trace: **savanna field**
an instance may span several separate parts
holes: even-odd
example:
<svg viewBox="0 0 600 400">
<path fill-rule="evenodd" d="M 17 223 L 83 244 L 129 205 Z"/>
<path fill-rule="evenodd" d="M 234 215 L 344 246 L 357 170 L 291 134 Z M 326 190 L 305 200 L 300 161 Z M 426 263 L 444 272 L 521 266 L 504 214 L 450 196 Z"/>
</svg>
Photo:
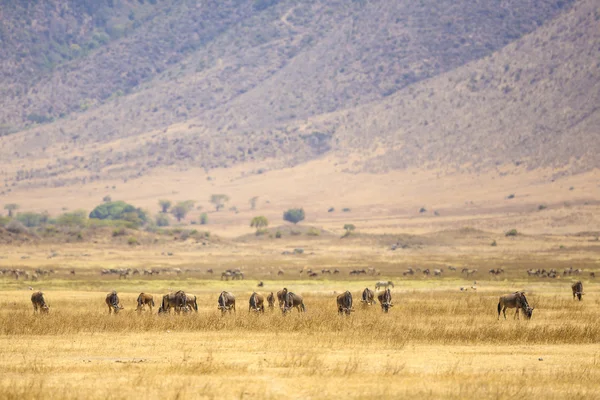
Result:
<svg viewBox="0 0 600 400">
<path fill-rule="evenodd" d="M 55 273 L 34 281 L 2 277 L 0 295 L 0 390 L 3 398 L 198 398 L 339 398 L 395 398 L 413 396 L 425 398 L 502 398 L 525 397 L 562 398 L 575 396 L 592 399 L 600 397 L 600 290 L 590 272 L 598 272 L 595 237 L 560 237 L 561 251 L 557 252 L 553 237 L 535 236 L 498 240 L 498 246 L 490 247 L 487 233 L 444 232 L 445 237 L 456 235 L 454 244 L 435 245 L 422 238 L 422 244 L 394 251 L 365 236 L 344 240 L 299 238 L 249 243 L 222 242 L 208 247 L 182 243 L 168 254 L 159 246 L 128 247 L 111 244 L 64 244 L 58 247 L 26 246 L 6 248 L 0 266 L 17 265 L 25 270 L 54 269 Z M 253 290 L 266 295 L 284 287 L 303 296 L 308 311 L 283 315 L 277 307 L 262 314 L 248 312 L 248 300 Z M 198 297 L 198 313 L 157 315 L 161 295 L 181 289 Z M 507 319 L 497 317 L 498 296 L 523 289 L 534 310 L 532 320 L 514 319 L 514 309 L 507 309 Z M 393 280 L 391 311 L 385 315 L 379 305 L 367 306 L 360 304 L 360 293 L 380 280 Z M 131 275 L 125 279 L 100 273 L 103 268 L 161 269 L 159 276 Z M 335 296 L 347 289 L 353 294 L 355 311 L 349 316 L 339 316 Z M 217 308 L 217 298 L 223 289 L 236 295 L 236 312 L 223 315 Z M 51 309 L 48 315 L 34 315 L 30 299 L 33 290 L 42 290 Z M 125 309 L 110 316 L 104 300 L 109 291 L 116 290 Z M 139 292 L 152 293 L 156 304 L 152 311 L 135 312 Z M 406 269 L 444 268 L 443 276 L 403 275 Z M 245 280 L 221 281 L 222 270 L 239 267 L 245 274 Z M 529 277 L 526 269 L 558 269 L 558 278 Z M 570 284 L 581 279 L 585 293 L 581 302 L 573 299 Z M 293 244 L 304 247 L 304 254 L 282 255 L 280 249 Z M 378 276 L 350 275 L 350 270 L 372 267 Z M 579 276 L 563 276 L 563 271 L 570 266 L 584 270 Z M 488 274 L 490 268 L 503 268 L 505 272 L 497 276 Z M 339 269 L 340 274 L 321 274 L 323 268 Z M 479 270 L 467 279 L 462 268 Z M 307 269 L 320 272 L 317 277 L 307 278 Z"/>
</svg>

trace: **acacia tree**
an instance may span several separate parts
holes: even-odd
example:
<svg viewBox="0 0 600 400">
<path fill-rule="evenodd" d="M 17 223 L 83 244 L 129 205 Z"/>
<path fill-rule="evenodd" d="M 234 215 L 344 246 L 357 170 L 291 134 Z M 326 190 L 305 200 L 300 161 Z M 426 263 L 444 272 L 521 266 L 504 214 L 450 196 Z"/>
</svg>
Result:
<svg viewBox="0 0 600 400">
<path fill-rule="evenodd" d="M 305 213 L 303 209 L 301 208 L 297 208 L 293 209 L 290 209 L 284 212 L 283 216 L 283 220 L 291 222 L 295 224 L 305 219 Z"/>
<path fill-rule="evenodd" d="M 192 210 L 194 205 L 194 201 L 190 200 L 182 202 L 180 202 L 171 208 L 171 213 L 177 218 L 178 222 L 185 218 L 188 213 Z"/>
<path fill-rule="evenodd" d="M 346 237 L 350 235 L 356 228 L 355 225 L 351 224 L 345 224 L 343 228 L 346 232 L 345 231 L 344 237 Z"/>
<path fill-rule="evenodd" d="M 215 205 L 216 211 L 218 211 L 225 206 L 225 205 L 229 200 L 229 196 L 228 196 L 224 194 L 213 194 L 212 196 L 211 194 L 210 202 Z"/>
<path fill-rule="evenodd" d="M 163 199 L 158 201 L 159 205 L 161 208 L 161 212 L 163 213 L 167 213 L 172 204 L 173 203 L 169 200 Z"/>
<path fill-rule="evenodd" d="M 267 227 L 269 223 L 267 218 L 263 216 L 258 216 L 256 217 L 255 217 L 251 220 L 250 227 L 256 227 L 257 231 L 257 235 L 261 230 L 261 229 Z"/>
<path fill-rule="evenodd" d="M 11 204 L 6 204 L 4 207 L 4 209 L 8 211 L 8 217 L 13 217 L 13 212 L 18 209 L 19 209 L 19 205 L 14 203 L 9 203 Z"/>
</svg>

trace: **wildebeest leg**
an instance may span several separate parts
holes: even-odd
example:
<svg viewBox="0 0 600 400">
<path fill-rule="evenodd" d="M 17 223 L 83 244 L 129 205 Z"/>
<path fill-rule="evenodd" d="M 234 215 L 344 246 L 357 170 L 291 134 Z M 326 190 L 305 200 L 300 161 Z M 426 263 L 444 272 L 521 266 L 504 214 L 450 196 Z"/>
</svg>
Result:
<svg viewBox="0 0 600 400">
<path fill-rule="evenodd" d="M 502 307 L 500 302 L 499 302 L 497 307 L 498 315 L 498 321 L 501 313 Z"/>
<path fill-rule="evenodd" d="M 520 319 L 519 316 L 519 307 L 516 307 L 516 311 L 515 315 L 513 319 Z"/>
<path fill-rule="evenodd" d="M 506 318 L 506 307 L 505 305 L 503 309 L 503 314 L 506 321 L 507 316 Z"/>
</svg>

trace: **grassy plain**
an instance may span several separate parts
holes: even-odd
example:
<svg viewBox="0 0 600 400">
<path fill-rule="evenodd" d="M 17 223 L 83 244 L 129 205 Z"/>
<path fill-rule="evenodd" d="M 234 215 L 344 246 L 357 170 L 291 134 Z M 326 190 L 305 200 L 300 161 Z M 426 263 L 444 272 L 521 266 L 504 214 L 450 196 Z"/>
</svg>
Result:
<svg viewBox="0 0 600 400">
<path fill-rule="evenodd" d="M 0 267 L 53 268 L 57 273 L 35 282 L 0 277 L 0 393 L 2 398 L 218 398 L 275 398 L 283 395 L 293 398 L 393 398 L 415 396 L 426 398 L 504 398 L 523 397 L 564 398 L 568 397 L 597 398 L 600 394 L 600 290 L 588 273 L 599 271 L 595 236 L 522 236 L 515 239 L 499 238 L 497 247 L 489 246 L 491 233 L 465 229 L 420 236 L 357 236 L 348 240 L 334 236 L 285 238 L 280 241 L 245 238 L 234 241 L 216 240 L 205 246 L 195 243 L 166 243 L 133 248 L 99 243 L 91 244 L 38 245 L 3 248 Z M 134 311 L 137 294 L 142 291 L 158 296 L 176 288 L 198 295 L 199 312 L 183 316 L 159 316 L 148 311 L 138 314 Z M 254 289 L 266 294 L 285 287 L 304 296 L 308 312 L 283 316 L 277 311 L 258 315 L 247 313 L 248 298 Z M 498 295 L 524 289 L 535 309 L 532 321 L 514 320 L 510 309 L 507 320 L 497 320 L 496 308 Z M 363 307 L 357 302 L 362 289 L 380 279 L 394 279 L 392 312 L 383 315 L 379 306 Z M 135 276 L 123 281 L 114 276 L 100 276 L 100 268 L 164 268 L 165 272 L 156 277 Z M 580 277 L 528 278 L 526 268 L 555 268 L 561 271 L 569 266 L 585 269 Z M 348 318 L 336 315 L 335 294 L 347 289 L 353 293 L 356 311 Z M 231 290 L 237 297 L 237 313 L 221 316 L 215 305 L 220 290 Z M 51 309 L 50 315 L 33 315 L 29 288 L 43 290 Z M 403 277 L 402 272 L 408 267 L 445 268 L 443 278 Z M 103 297 L 112 289 L 118 290 L 125 309 L 117 315 L 108 315 Z M 301 268 L 320 268 L 339 268 L 341 274 L 308 279 Z M 220 281 L 219 272 L 237 266 L 246 273 L 245 281 Z M 586 293 L 582 302 L 572 300 L 570 283 L 581 278 Z M 351 277 L 348 273 L 352 268 L 378 268 L 381 276 Z M 473 279 L 447 269 L 447 265 L 480 269 Z M 305 255 L 281 255 L 282 249 L 305 248 Z M 493 278 L 487 272 L 489 268 L 504 267 L 505 275 Z M 405 249 L 389 250 L 389 243 L 406 243 Z M 175 267 L 185 271 L 180 275 L 171 272 Z M 257 289 L 259 280 L 266 286 Z"/>
</svg>

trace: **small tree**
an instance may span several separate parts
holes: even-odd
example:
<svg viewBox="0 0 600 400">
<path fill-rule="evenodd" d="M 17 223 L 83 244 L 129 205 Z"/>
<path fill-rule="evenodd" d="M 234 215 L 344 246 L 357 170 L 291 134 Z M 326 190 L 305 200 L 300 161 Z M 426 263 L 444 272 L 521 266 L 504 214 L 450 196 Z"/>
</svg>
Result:
<svg viewBox="0 0 600 400">
<path fill-rule="evenodd" d="M 263 216 L 257 216 L 252 219 L 251 222 L 250 226 L 256 228 L 257 230 L 257 234 L 264 228 L 265 228 L 269 225 L 267 218 Z"/>
<path fill-rule="evenodd" d="M 169 200 L 163 199 L 158 201 L 159 205 L 161 208 L 161 212 L 163 213 L 167 213 L 172 204 L 173 203 Z"/>
<path fill-rule="evenodd" d="M 200 224 L 202 225 L 206 225 L 208 222 L 208 217 L 207 213 L 202 213 L 200 216 Z"/>
<path fill-rule="evenodd" d="M 346 231 L 343 237 L 347 237 L 348 236 L 356 229 L 355 225 L 351 224 L 345 224 L 343 228 Z"/>
<path fill-rule="evenodd" d="M 180 202 L 176 204 L 176 205 L 172 207 L 171 212 L 177 219 L 179 223 L 191 210 L 192 210 L 194 205 L 194 201 L 190 200 L 187 201 L 181 202 Z"/>
<path fill-rule="evenodd" d="M 286 221 L 296 224 L 301 221 L 305 219 L 305 213 L 303 209 L 301 208 L 298 208 L 294 209 L 290 209 L 284 212 L 283 215 L 283 219 Z"/>
<path fill-rule="evenodd" d="M 216 211 L 218 211 L 225 206 L 225 205 L 229 200 L 229 196 L 228 196 L 224 194 L 213 194 L 212 196 L 211 194 L 210 202 L 215 205 Z"/>
<path fill-rule="evenodd" d="M 111 196 L 109 195 L 105 195 L 107 196 L 104 196 L 102 200 L 104 201 L 102 202 L 111 202 L 112 200 Z"/>
<path fill-rule="evenodd" d="M 258 198 L 258 196 L 254 196 L 249 200 L 250 206 L 252 210 L 255 210 Z"/>
<path fill-rule="evenodd" d="M 19 209 L 19 205 L 14 203 L 9 203 L 11 204 L 6 204 L 4 207 L 4 209 L 8 211 L 8 217 L 13 217 L 13 212 L 18 209 Z"/>
</svg>

